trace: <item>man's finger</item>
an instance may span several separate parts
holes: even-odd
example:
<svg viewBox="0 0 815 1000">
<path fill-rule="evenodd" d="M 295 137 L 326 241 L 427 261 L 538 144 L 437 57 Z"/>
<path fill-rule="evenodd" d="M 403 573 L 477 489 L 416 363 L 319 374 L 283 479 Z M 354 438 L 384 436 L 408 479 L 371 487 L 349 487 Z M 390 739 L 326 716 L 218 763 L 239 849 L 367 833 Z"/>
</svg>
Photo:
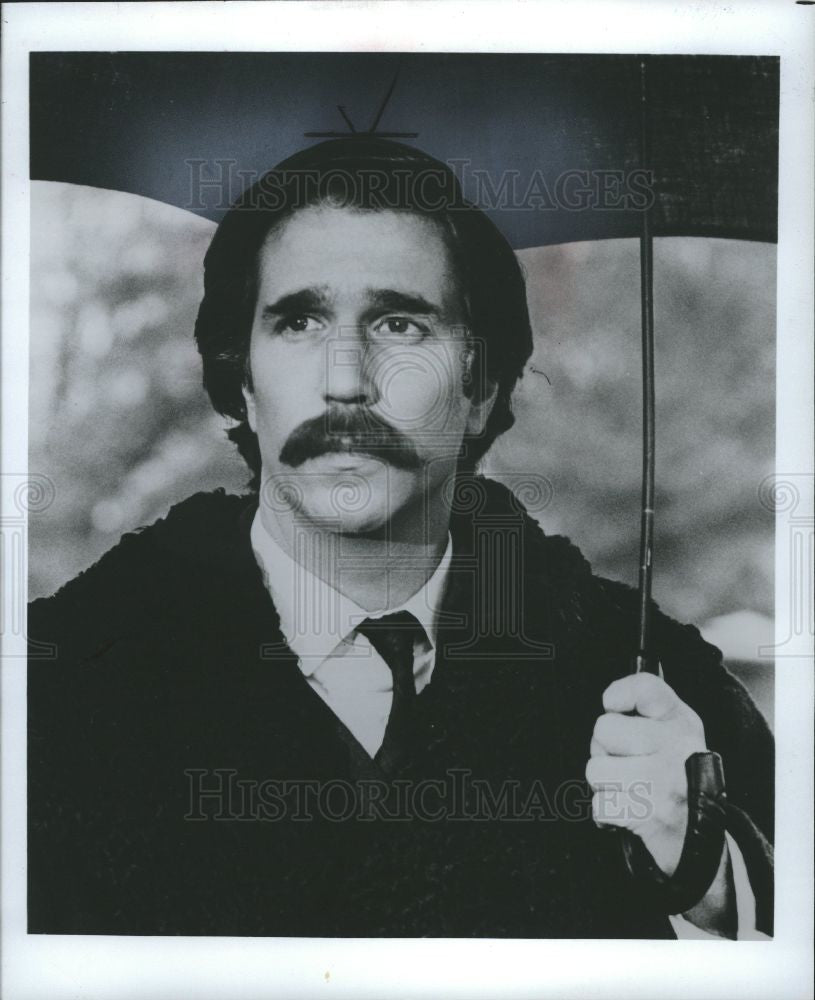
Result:
<svg viewBox="0 0 815 1000">
<path fill-rule="evenodd" d="M 590 759 L 586 769 L 586 778 L 593 791 L 592 812 L 595 823 L 600 827 L 615 826 L 634 828 L 652 817 L 655 811 L 654 792 L 655 785 L 650 770 L 652 758 L 619 757 L 601 756 Z"/>
<path fill-rule="evenodd" d="M 648 820 L 653 814 L 653 806 L 650 799 L 650 795 L 639 786 L 635 785 L 626 790 L 605 786 L 594 793 L 592 800 L 592 813 L 595 823 L 601 827 L 613 826 L 617 827 L 636 828 Z"/>
<path fill-rule="evenodd" d="M 639 715 L 654 719 L 662 719 L 672 716 L 682 704 L 680 699 L 664 680 L 650 673 L 640 673 L 626 676 L 615 681 L 603 693 L 603 704 L 606 711 L 619 713 L 636 711 Z"/>
<path fill-rule="evenodd" d="M 612 755 L 646 755 L 658 752 L 661 748 L 664 738 L 664 727 L 659 720 L 610 712 L 598 717 L 593 733 L 593 745 L 598 745 L 604 753 Z"/>
<path fill-rule="evenodd" d="M 585 772 L 586 780 L 593 790 L 608 787 L 623 789 L 629 789 L 635 786 L 644 786 L 650 791 L 653 784 L 653 770 L 651 757 L 619 757 L 602 755 L 589 758 Z"/>
</svg>

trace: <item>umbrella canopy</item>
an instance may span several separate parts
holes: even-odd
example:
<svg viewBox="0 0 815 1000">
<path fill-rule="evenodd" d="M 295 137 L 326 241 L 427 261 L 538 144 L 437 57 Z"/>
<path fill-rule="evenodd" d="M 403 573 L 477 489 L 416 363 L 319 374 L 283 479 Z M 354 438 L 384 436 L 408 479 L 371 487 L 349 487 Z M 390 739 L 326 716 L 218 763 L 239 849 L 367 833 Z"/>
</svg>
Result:
<svg viewBox="0 0 815 1000">
<path fill-rule="evenodd" d="M 467 195 L 488 210 L 516 249 L 581 240 L 640 236 L 643 204 L 649 187 L 640 174 L 641 86 L 640 57 L 518 54 L 254 53 L 39 53 L 31 54 L 31 177 L 138 193 L 218 220 L 246 183 L 312 139 L 303 133 L 369 129 L 375 122 L 379 132 L 417 133 L 416 143 L 436 158 L 455 163 Z M 776 239 L 778 93 L 779 61 L 774 57 L 649 56 L 647 78 L 648 166 L 653 172 L 652 235 L 720 236 L 772 242 Z M 399 80 L 383 112 L 381 106 L 398 69 Z"/>
</svg>

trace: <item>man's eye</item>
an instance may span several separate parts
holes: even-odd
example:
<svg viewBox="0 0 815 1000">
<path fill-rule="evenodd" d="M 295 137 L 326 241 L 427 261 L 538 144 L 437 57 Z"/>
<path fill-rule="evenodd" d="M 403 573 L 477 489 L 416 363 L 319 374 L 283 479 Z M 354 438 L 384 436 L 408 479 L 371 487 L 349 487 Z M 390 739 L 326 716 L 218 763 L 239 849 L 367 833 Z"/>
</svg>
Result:
<svg viewBox="0 0 815 1000">
<path fill-rule="evenodd" d="M 372 329 L 375 336 L 385 339 L 419 341 L 429 332 L 427 325 L 416 320 L 402 316 L 390 316 L 378 321 Z"/>
<path fill-rule="evenodd" d="M 276 324 L 276 331 L 285 334 L 298 334 L 314 332 L 318 331 L 322 329 L 322 325 L 319 320 L 311 316 L 298 314 L 284 317 Z"/>
</svg>

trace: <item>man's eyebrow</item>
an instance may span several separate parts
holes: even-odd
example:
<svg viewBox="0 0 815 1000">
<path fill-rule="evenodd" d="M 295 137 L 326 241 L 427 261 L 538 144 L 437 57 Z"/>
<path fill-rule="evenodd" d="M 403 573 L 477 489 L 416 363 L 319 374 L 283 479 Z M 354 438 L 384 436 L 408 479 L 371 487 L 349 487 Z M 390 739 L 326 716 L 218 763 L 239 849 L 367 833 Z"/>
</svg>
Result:
<svg viewBox="0 0 815 1000">
<path fill-rule="evenodd" d="M 391 289 L 367 289 L 366 296 L 369 310 L 376 310 L 402 312 L 440 317 L 443 311 L 441 306 L 434 304 L 419 294 L 403 292 Z"/>
<path fill-rule="evenodd" d="M 282 296 L 275 301 L 264 306 L 261 313 L 262 319 L 295 313 L 303 313 L 324 310 L 330 305 L 330 299 L 325 289 L 318 287 L 308 287 Z"/>
</svg>

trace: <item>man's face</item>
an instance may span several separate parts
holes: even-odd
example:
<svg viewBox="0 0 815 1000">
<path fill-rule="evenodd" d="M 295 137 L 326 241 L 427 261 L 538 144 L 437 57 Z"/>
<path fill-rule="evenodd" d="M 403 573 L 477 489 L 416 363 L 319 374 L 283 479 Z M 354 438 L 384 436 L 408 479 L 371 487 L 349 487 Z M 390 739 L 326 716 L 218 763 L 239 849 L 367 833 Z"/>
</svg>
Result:
<svg viewBox="0 0 815 1000">
<path fill-rule="evenodd" d="M 249 423 L 259 438 L 265 495 L 313 522 L 331 522 L 337 530 L 354 533 L 373 532 L 439 489 L 454 472 L 463 435 L 481 432 L 492 400 L 467 398 L 463 384 L 469 353 L 463 313 L 442 234 L 431 220 L 411 214 L 316 207 L 301 211 L 268 236 L 259 256 L 258 291 L 250 342 L 251 390 L 245 389 Z"/>
</svg>

